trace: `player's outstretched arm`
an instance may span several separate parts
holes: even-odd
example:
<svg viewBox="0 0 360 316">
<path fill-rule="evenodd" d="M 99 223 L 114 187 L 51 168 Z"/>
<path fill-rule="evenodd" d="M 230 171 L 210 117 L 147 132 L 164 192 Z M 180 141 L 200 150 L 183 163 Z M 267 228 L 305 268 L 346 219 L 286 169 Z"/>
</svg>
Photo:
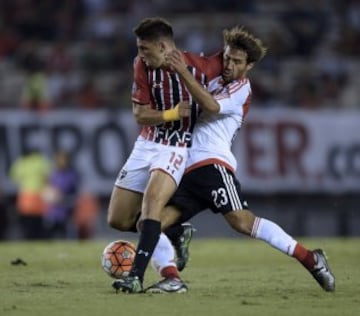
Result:
<svg viewBox="0 0 360 316">
<path fill-rule="evenodd" d="M 189 71 L 183 57 L 182 53 L 178 50 L 174 50 L 166 56 L 166 61 L 170 68 L 177 72 L 185 84 L 191 94 L 198 104 L 205 110 L 213 113 L 217 113 L 220 111 L 220 107 L 218 103 L 207 90 L 202 87 Z"/>
</svg>

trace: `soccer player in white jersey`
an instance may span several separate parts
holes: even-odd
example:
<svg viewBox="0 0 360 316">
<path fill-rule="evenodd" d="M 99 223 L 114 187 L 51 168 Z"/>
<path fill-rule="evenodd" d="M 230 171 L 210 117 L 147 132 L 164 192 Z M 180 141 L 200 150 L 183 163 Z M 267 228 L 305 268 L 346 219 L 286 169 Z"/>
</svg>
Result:
<svg viewBox="0 0 360 316">
<path fill-rule="evenodd" d="M 133 151 L 120 172 L 113 189 L 109 207 L 108 219 L 110 226 L 123 231 L 135 230 L 133 228 L 141 209 L 140 235 L 134 263 L 128 277 L 114 281 L 113 287 L 124 292 L 135 293 L 143 293 L 143 283 L 145 271 L 158 241 L 163 244 L 166 240 L 165 236 L 160 237 L 161 230 L 160 215 L 166 204 L 175 191 L 185 169 L 188 148 L 191 143 L 191 135 L 199 110 L 197 105 L 177 74 L 164 65 L 166 53 L 176 49 L 171 25 L 165 20 L 160 18 L 146 18 L 134 30 L 137 42 L 138 54 L 134 62 L 134 82 L 132 94 L 133 110 L 136 121 L 143 126 L 140 134 L 135 143 Z M 183 51 L 182 55 L 192 76 L 201 85 L 205 86 L 207 82 L 221 73 L 221 53 L 207 58 Z M 161 274 L 164 278 L 163 288 L 165 292 L 185 292 L 187 287 L 181 279 L 174 263 L 163 261 Z M 180 106 L 176 106 L 180 101 L 188 101 L 188 104 L 182 102 Z"/>
<path fill-rule="evenodd" d="M 223 74 L 211 81 L 207 91 L 200 86 L 192 77 L 188 71 L 179 52 L 175 51 L 168 55 L 167 59 L 172 68 L 176 70 L 198 103 L 208 110 L 200 115 L 193 134 L 193 144 L 190 150 L 185 174 L 178 189 L 169 204 L 162 213 L 162 228 L 166 227 L 177 221 L 181 222 L 189 219 L 201 211 L 209 208 L 215 213 L 221 213 L 230 226 L 237 231 L 265 242 L 284 253 L 297 259 L 312 275 L 325 291 L 335 291 L 335 278 L 329 267 L 324 253 L 322 249 L 309 250 L 291 237 L 280 227 L 275 223 L 267 219 L 258 217 L 250 210 L 241 193 L 240 184 L 234 174 L 237 164 L 231 149 L 231 144 L 247 113 L 252 90 L 246 73 L 265 55 L 266 51 L 261 41 L 241 27 L 235 27 L 229 30 L 224 30 Z M 149 288 L 149 292 L 156 292 L 160 289 L 158 283 Z"/>
</svg>

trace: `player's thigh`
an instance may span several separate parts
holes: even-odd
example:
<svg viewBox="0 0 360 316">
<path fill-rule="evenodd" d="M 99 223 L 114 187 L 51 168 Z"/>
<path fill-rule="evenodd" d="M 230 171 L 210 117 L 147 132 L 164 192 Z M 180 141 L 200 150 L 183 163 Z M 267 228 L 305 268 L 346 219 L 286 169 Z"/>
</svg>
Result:
<svg viewBox="0 0 360 316">
<path fill-rule="evenodd" d="M 189 220 L 201 212 L 205 210 L 210 206 L 207 200 L 203 198 L 198 186 L 194 185 L 194 181 L 185 174 L 176 191 L 169 201 L 167 205 L 162 213 L 162 219 L 161 221 L 165 229 L 172 224 L 176 224 L 185 222 Z"/>
<path fill-rule="evenodd" d="M 174 193 L 181 179 L 184 172 L 187 156 L 187 149 L 170 146 L 157 146 L 158 153 L 151 165 L 150 170 L 151 173 L 149 181 L 145 190 L 144 195 L 142 211 L 142 215 L 147 218 L 159 219 L 160 213 L 171 197 Z"/>
<path fill-rule="evenodd" d="M 142 193 L 144 192 L 149 179 L 149 175 L 151 163 L 154 159 L 154 153 L 148 143 L 144 142 L 136 142 L 135 146 L 131 154 L 127 160 L 125 164 L 120 171 L 115 181 L 115 186 L 121 188 L 136 192 Z"/>
<path fill-rule="evenodd" d="M 108 223 L 113 227 L 121 230 L 126 231 L 133 227 L 139 214 L 141 210 L 141 206 L 142 200 L 143 195 L 140 193 L 121 188 L 114 186 L 111 196 L 108 211 Z"/>
<path fill-rule="evenodd" d="M 169 200 L 176 190 L 177 186 L 174 180 L 166 173 L 161 170 L 154 170 L 151 174 L 150 179 L 146 188 L 144 195 L 142 207 L 142 216 L 145 218 L 149 218 L 159 220 L 161 212 Z"/>
</svg>

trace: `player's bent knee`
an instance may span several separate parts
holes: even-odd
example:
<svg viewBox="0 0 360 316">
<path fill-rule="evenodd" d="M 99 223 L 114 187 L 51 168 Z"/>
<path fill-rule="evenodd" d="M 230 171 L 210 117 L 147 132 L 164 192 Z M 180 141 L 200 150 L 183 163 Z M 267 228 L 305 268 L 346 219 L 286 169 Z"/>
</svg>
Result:
<svg viewBox="0 0 360 316">
<path fill-rule="evenodd" d="M 124 232 L 131 231 L 134 225 L 134 221 L 133 221 L 129 219 L 122 219 L 114 217 L 115 216 L 108 215 L 107 222 L 110 227 Z"/>
</svg>

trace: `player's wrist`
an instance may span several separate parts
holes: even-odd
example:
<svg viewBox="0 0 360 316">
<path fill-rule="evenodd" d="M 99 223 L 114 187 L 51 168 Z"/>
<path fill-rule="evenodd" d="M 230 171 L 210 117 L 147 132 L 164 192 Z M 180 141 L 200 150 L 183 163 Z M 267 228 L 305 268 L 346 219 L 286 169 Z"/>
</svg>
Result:
<svg viewBox="0 0 360 316">
<path fill-rule="evenodd" d="M 175 107 L 175 108 L 163 111 L 162 113 L 162 117 L 165 122 L 180 120 L 180 116 L 178 106 Z"/>
</svg>

